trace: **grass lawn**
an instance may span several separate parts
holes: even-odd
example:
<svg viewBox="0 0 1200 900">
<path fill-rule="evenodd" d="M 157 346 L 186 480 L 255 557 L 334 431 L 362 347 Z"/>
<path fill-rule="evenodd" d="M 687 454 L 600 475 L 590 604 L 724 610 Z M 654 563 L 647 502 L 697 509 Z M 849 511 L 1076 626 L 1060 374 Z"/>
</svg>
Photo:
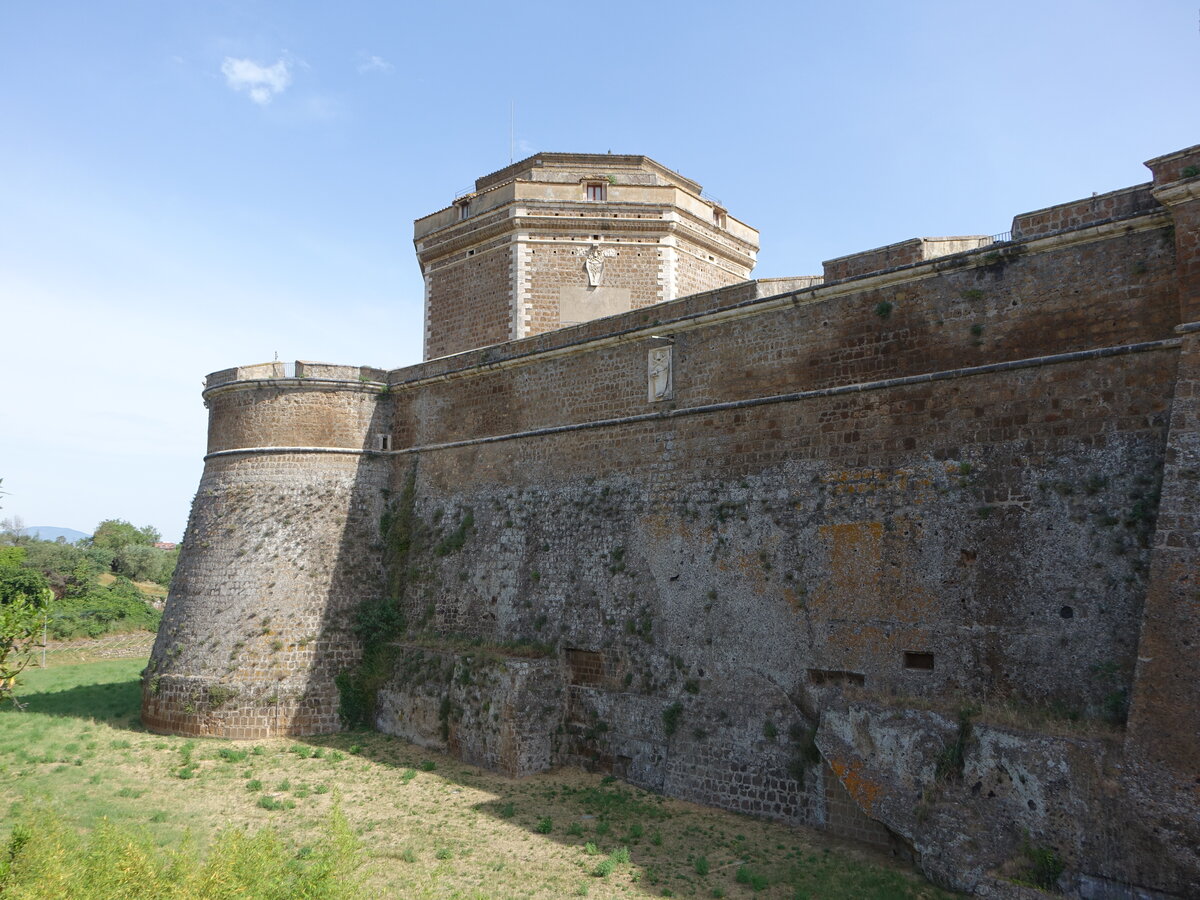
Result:
<svg viewBox="0 0 1200 900">
<path fill-rule="evenodd" d="M 21 695 L 27 709 L 0 711 L 0 843 L 19 822 L 36 829 L 45 816 L 88 832 L 113 825 L 140 833 L 157 846 L 206 854 L 223 828 L 276 829 L 290 857 L 307 859 L 326 842 L 335 803 L 360 842 L 362 897 L 447 898 L 512 898 L 610 897 L 931 898 L 948 896 L 883 856 L 811 830 L 787 827 L 665 798 L 598 776 L 569 769 L 521 780 L 507 779 L 384 735 L 358 732 L 312 738 L 251 742 L 165 737 L 143 731 L 138 721 L 140 660 L 112 660 L 27 670 Z"/>
</svg>

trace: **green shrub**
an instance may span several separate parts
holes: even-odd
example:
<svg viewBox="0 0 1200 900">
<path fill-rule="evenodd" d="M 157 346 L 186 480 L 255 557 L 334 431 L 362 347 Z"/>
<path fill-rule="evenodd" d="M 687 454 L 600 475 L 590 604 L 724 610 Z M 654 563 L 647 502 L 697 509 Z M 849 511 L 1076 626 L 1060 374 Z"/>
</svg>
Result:
<svg viewBox="0 0 1200 900">
<path fill-rule="evenodd" d="M 683 709 L 681 703 L 675 702 L 662 711 L 662 720 L 664 727 L 664 732 L 668 737 L 674 734 L 677 730 Z"/>
<path fill-rule="evenodd" d="M 536 823 L 535 830 L 541 834 L 550 834 L 553 829 L 552 820 L 548 817 L 543 817 Z"/>
<path fill-rule="evenodd" d="M 1055 850 L 1051 848 L 1032 845 L 1027 833 L 1023 842 L 1022 851 L 1027 861 L 1025 873 L 1029 881 L 1038 887 L 1048 891 L 1057 888 L 1057 883 L 1065 868 L 1064 863 Z"/>
</svg>

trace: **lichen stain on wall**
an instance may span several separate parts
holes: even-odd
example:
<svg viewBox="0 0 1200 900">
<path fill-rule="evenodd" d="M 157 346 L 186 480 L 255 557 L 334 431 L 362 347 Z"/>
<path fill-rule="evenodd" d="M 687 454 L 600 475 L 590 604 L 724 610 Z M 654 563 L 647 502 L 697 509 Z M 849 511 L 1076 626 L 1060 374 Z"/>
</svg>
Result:
<svg viewBox="0 0 1200 900">
<path fill-rule="evenodd" d="M 859 763 L 836 759 L 832 759 L 829 763 L 831 768 L 862 810 L 869 815 L 874 811 L 876 804 L 884 789 L 883 785 L 868 778 L 862 774 L 863 766 Z"/>
</svg>

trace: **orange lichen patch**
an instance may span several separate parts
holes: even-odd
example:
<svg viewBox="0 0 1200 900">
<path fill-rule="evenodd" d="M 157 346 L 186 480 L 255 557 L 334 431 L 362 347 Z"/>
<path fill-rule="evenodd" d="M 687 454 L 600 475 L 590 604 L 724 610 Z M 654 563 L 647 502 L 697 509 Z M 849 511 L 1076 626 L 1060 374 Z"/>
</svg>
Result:
<svg viewBox="0 0 1200 900">
<path fill-rule="evenodd" d="M 891 639 L 882 626 L 856 623 L 832 626 L 827 634 L 826 641 L 829 646 L 836 646 L 848 654 L 842 660 L 842 664 L 849 667 L 861 666 L 865 661 L 878 654 L 890 643 Z"/>
<path fill-rule="evenodd" d="M 871 814 L 878 799 L 883 793 L 884 786 L 862 775 L 863 766 L 859 763 L 849 762 L 835 759 L 830 761 L 830 767 L 854 800 L 867 815 Z"/>
<path fill-rule="evenodd" d="M 746 578 L 754 592 L 761 595 L 767 593 L 769 586 L 768 578 L 770 555 L 771 550 L 778 544 L 778 540 L 767 540 L 762 546 L 760 550 L 756 553 L 747 552 L 738 554 L 734 561 L 734 565 L 741 575 Z"/>
<path fill-rule="evenodd" d="M 819 527 L 818 533 L 826 544 L 829 576 L 822 584 L 814 600 L 820 604 L 829 603 L 841 607 L 847 604 L 865 601 L 871 604 L 877 603 L 879 592 L 881 545 L 884 527 L 880 521 L 832 524 Z"/>
<path fill-rule="evenodd" d="M 783 589 L 782 594 L 787 603 L 797 612 L 802 612 L 806 609 L 807 603 L 807 596 L 799 593 L 794 588 L 788 587 Z"/>
<path fill-rule="evenodd" d="M 691 524 L 683 518 L 658 514 L 652 514 L 641 517 L 641 526 L 647 538 L 654 541 L 667 541 L 678 538 L 685 539 L 693 539 L 695 530 Z"/>
</svg>

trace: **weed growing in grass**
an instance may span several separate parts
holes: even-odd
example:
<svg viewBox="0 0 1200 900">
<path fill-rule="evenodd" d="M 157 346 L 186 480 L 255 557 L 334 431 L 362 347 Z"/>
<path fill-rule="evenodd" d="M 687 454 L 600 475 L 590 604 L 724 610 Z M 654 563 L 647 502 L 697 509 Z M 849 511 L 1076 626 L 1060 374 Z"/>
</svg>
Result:
<svg viewBox="0 0 1200 900">
<path fill-rule="evenodd" d="M 710 868 L 708 860 L 706 856 L 701 855 L 694 860 L 694 867 L 698 875 L 703 876 L 708 875 Z"/>
<path fill-rule="evenodd" d="M 436 763 L 430 760 L 422 760 L 419 764 L 419 766 L 422 771 L 431 772 L 437 769 Z"/>
<path fill-rule="evenodd" d="M 247 791 L 254 792 L 260 792 L 263 788 L 262 780 L 252 779 L 246 783 L 245 788 L 246 786 Z"/>
<path fill-rule="evenodd" d="M 499 814 L 502 818 L 512 818 L 515 814 L 515 805 L 511 802 L 507 802 L 500 807 Z"/>
<path fill-rule="evenodd" d="M 295 809 L 295 802 L 289 798 L 279 799 L 272 795 L 264 795 L 259 798 L 257 805 L 262 808 L 271 811 L 277 811 Z"/>
<path fill-rule="evenodd" d="M 450 848 L 442 847 L 437 850 L 434 857 L 439 860 L 448 860 L 453 858 L 453 852 Z"/>
<path fill-rule="evenodd" d="M 584 832 L 583 829 L 582 824 L 578 822 L 573 822 L 568 827 L 566 833 L 571 836 L 582 836 Z"/>
<path fill-rule="evenodd" d="M 415 769 L 410 768 L 406 768 L 402 773 L 400 777 L 401 783 L 406 785 L 418 776 Z"/>
<path fill-rule="evenodd" d="M 592 871 L 592 874 L 596 877 L 604 878 L 610 875 L 615 868 L 615 862 L 610 858 L 606 858 L 598 863 Z"/>
<path fill-rule="evenodd" d="M 362 885 L 354 873 L 361 864 L 360 848 L 340 811 L 334 811 L 320 845 L 303 860 L 291 853 L 277 833 L 267 828 L 252 835 L 233 827 L 221 833 L 206 860 L 189 844 L 175 850 L 156 847 L 148 828 L 119 827 L 104 821 L 88 835 L 82 837 L 53 810 L 39 810 L 35 825 L 18 824 L 8 842 L 5 864 L 0 870 L 0 889 L 13 896 L 48 896 L 44 890 L 52 884 L 54 894 L 82 900 L 98 900 L 115 896 L 180 897 L 212 896 L 213 885 L 220 885 L 223 896 L 290 897 L 317 897 L 351 900 L 359 894 Z"/>
<path fill-rule="evenodd" d="M 583 849 L 585 854 L 591 856 L 597 855 L 599 851 L 595 843 L 590 841 L 585 843 Z"/>
<path fill-rule="evenodd" d="M 315 793 L 319 795 L 328 793 L 330 790 L 329 786 L 323 783 L 316 785 L 313 789 Z"/>
<path fill-rule="evenodd" d="M 229 762 L 240 762 L 246 759 L 250 752 L 246 750 L 238 750 L 231 748 L 221 748 L 218 752 L 219 759 Z"/>
<path fill-rule="evenodd" d="M 552 820 L 548 817 L 543 817 L 536 823 L 535 830 L 541 834 L 550 834 L 553 829 Z"/>
<path fill-rule="evenodd" d="M 417 861 L 416 853 L 410 848 L 407 848 L 401 853 L 400 857 L 404 862 L 413 863 Z"/>
</svg>

